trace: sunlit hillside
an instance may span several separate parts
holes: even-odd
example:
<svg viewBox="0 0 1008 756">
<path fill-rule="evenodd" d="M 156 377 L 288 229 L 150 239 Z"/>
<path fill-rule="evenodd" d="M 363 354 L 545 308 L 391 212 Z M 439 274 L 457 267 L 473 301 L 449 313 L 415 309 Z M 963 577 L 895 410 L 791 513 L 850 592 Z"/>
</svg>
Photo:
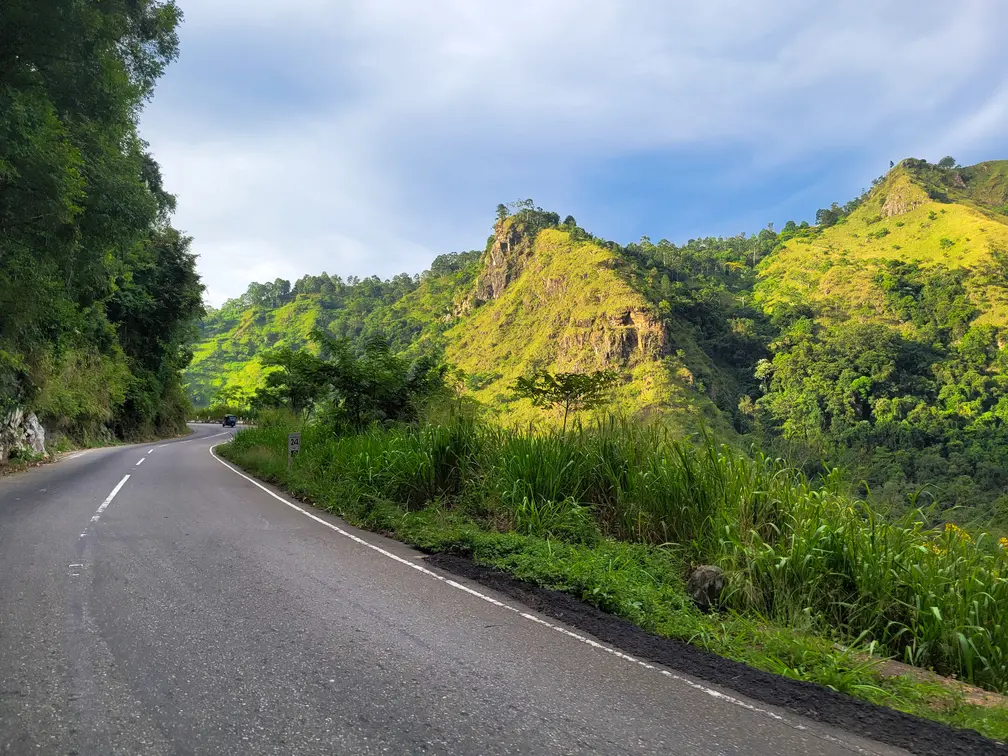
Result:
<svg viewBox="0 0 1008 756">
<path fill-rule="evenodd" d="M 770 313 L 778 303 L 812 300 L 828 305 L 823 312 L 861 313 L 884 318 L 883 293 L 876 278 L 888 260 L 969 270 L 966 287 L 980 311 L 977 322 L 1002 326 L 1008 324 L 1008 288 L 1004 282 L 1008 264 L 1008 215 L 1004 214 L 1008 189 L 1008 161 L 983 163 L 965 170 L 937 173 L 914 166 L 912 161 L 905 161 L 886 176 L 855 211 L 827 229 L 812 229 L 785 242 L 761 267 L 757 295 Z"/>
</svg>

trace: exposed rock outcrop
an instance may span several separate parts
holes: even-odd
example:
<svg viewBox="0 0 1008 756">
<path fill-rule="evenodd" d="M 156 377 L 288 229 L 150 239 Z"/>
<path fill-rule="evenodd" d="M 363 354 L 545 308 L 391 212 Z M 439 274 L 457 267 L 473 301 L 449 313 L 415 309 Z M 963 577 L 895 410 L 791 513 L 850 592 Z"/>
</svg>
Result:
<svg viewBox="0 0 1008 756">
<path fill-rule="evenodd" d="M 929 198 L 922 188 L 912 183 L 905 177 L 900 176 L 892 182 L 881 208 L 881 214 L 887 218 L 906 213 L 928 202 Z"/>
<path fill-rule="evenodd" d="M 4 414 L 0 420 L 0 462 L 6 462 L 11 456 L 26 453 L 41 456 L 46 456 L 45 443 L 45 432 L 35 413 L 25 414 L 21 408 L 16 408 Z"/>
<path fill-rule="evenodd" d="M 716 608 L 720 605 L 720 598 L 726 584 L 726 579 L 723 571 L 719 567 L 708 565 L 703 565 L 696 568 L 689 577 L 687 584 L 687 589 L 693 601 L 701 610 L 706 611 Z"/>
<path fill-rule="evenodd" d="M 558 343 L 560 354 L 583 352 L 583 347 L 590 346 L 599 364 L 617 364 L 626 366 L 645 360 L 659 358 L 667 353 L 668 337 L 664 326 L 653 313 L 646 310 L 630 309 L 617 314 L 611 314 L 596 318 L 561 338 Z"/>
<path fill-rule="evenodd" d="M 516 279 L 533 250 L 533 239 L 526 235 L 521 224 L 509 219 L 495 225 L 495 239 L 487 254 L 483 272 L 477 284 L 476 293 L 477 299 L 485 301 L 498 299 L 509 283 Z"/>
<path fill-rule="evenodd" d="M 608 313 L 603 307 L 596 316 L 578 323 L 557 341 L 560 369 L 593 369 L 597 364 L 632 365 L 644 360 L 661 358 L 666 353 L 669 340 L 665 328 L 656 314 L 644 308 L 632 308 Z M 487 302 L 500 299 L 509 285 L 517 280 L 534 254 L 534 240 L 514 218 L 496 224 L 494 240 L 485 258 L 484 270 L 477 283 L 474 294 L 454 310 L 456 318 Z M 543 278 L 542 289 L 546 297 L 562 299 L 568 290 L 568 280 L 554 275 Z M 588 354 L 595 354 L 591 364 L 580 364 Z M 578 355 L 574 360 L 566 356 Z"/>
</svg>

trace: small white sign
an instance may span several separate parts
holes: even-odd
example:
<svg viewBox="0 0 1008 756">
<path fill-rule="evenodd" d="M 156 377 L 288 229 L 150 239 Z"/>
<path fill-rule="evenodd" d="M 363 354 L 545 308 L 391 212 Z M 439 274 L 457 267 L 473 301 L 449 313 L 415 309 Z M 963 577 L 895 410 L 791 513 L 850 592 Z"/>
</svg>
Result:
<svg viewBox="0 0 1008 756">
<path fill-rule="evenodd" d="M 301 432 L 290 433 L 288 437 L 288 447 L 289 453 L 293 454 L 299 452 L 301 439 Z"/>
</svg>

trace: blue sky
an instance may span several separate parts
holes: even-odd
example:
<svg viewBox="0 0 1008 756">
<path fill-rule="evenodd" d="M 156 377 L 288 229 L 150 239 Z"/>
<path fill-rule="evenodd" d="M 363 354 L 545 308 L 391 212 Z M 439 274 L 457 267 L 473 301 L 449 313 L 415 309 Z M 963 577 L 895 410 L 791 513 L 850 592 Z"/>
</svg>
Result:
<svg viewBox="0 0 1008 756">
<path fill-rule="evenodd" d="M 212 305 L 243 292 L 249 282 L 321 272 L 357 276 L 421 272 L 438 253 L 483 247 L 498 203 L 529 197 L 603 237 L 624 242 L 755 232 L 770 222 L 813 219 L 816 208 L 851 198 L 900 158 L 953 156 L 963 163 L 1008 157 L 1008 4 L 997 0 L 883 0 L 816 3 L 800 0 L 511 0 L 508 4 L 478 0 L 284 0 L 178 0 L 184 13 L 180 59 L 168 70 L 140 126 L 180 203 L 174 224 L 191 235 Z"/>
</svg>

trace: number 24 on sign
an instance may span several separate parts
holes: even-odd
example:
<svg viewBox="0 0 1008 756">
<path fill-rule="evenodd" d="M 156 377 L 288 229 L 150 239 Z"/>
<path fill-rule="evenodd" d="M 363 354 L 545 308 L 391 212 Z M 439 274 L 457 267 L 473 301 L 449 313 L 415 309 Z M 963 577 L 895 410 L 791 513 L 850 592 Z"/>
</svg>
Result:
<svg viewBox="0 0 1008 756">
<path fill-rule="evenodd" d="M 301 436 L 300 432 L 295 433 L 290 433 L 288 437 L 288 466 L 289 468 L 293 457 L 300 451 Z"/>
</svg>

